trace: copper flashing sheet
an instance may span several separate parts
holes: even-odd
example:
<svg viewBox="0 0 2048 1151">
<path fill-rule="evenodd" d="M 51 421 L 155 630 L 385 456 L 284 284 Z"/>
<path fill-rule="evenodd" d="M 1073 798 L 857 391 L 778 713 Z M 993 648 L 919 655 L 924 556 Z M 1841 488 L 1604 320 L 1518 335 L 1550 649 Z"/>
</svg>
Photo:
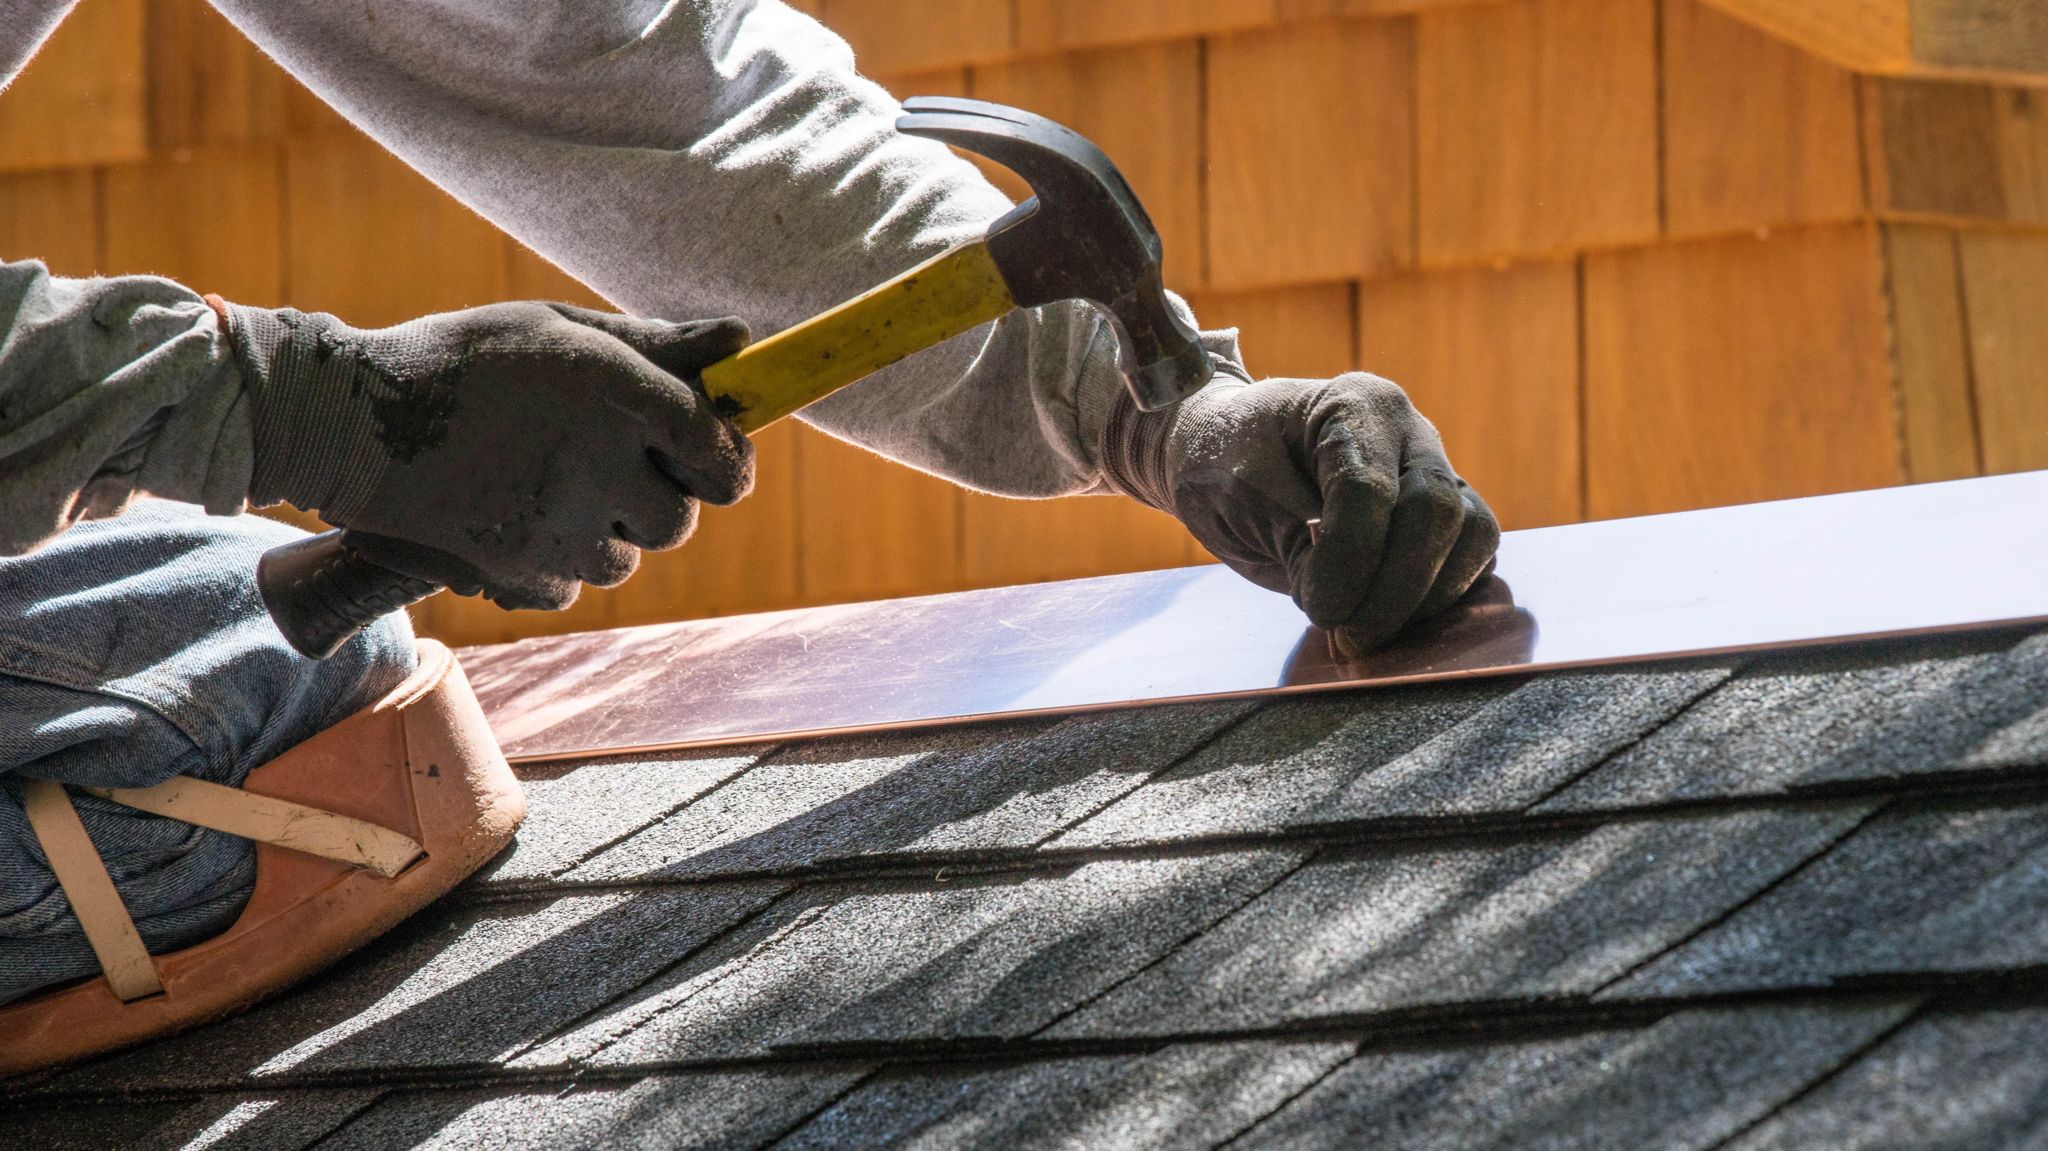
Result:
<svg viewBox="0 0 2048 1151">
<path fill-rule="evenodd" d="M 1624 662 L 2048 620 L 2048 471 L 1508 533 L 1494 578 L 1455 613 L 1358 662 L 1341 661 L 1286 597 L 1258 589 L 1218 565 L 544 638 L 465 652 L 465 665 L 505 750 L 513 760 L 574 757 L 626 749 L 671 748 L 1212 697 L 1298 692 Z"/>
</svg>

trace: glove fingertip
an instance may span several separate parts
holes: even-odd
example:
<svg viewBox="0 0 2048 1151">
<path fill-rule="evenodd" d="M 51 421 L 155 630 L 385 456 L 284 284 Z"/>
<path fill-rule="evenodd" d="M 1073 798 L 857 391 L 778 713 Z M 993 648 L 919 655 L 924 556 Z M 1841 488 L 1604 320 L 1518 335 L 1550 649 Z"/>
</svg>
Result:
<svg viewBox="0 0 2048 1151">
<path fill-rule="evenodd" d="M 1355 549 L 1345 547 L 1342 539 L 1334 542 L 1326 531 L 1319 536 L 1299 567 L 1297 603 L 1316 625 L 1335 629 L 1352 619 L 1366 595 L 1373 572 L 1371 567 L 1360 562 Z"/>
<path fill-rule="evenodd" d="M 751 341 L 751 332 L 746 322 L 737 317 L 725 317 L 694 325 L 684 325 L 693 332 L 685 344 L 691 363 L 682 374 L 695 375 L 710 365 L 732 356 L 747 347 Z"/>
<path fill-rule="evenodd" d="M 750 325 L 739 316 L 724 316 L 705 321 L 708 326 L 707 336 L 728 342 L 743 345 L 751 339 Z"/>
</svg>

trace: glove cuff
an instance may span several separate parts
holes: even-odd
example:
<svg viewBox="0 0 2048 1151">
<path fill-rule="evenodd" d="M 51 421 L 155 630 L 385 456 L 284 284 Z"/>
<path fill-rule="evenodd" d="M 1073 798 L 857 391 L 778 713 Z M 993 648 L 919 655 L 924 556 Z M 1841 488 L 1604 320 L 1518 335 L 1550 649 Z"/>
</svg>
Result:
<svg viewBox="0 0 2048 1151">
<path fill-rule="evenodd" d="M 221 304 L 237 363 L 252 406 L 254 459 L 249 491 L 251 505 L 262 506 L 282 501 L 319 514 L 327 522 L 345 525 L 361 511 L 388 466 L 388 455 L 375 444 L 373 393 L 363 375 L 367 368 L 353 350 L 359 334 L 329 315 Z"/>
<path fill-rule="evenodd" d="M 1154 508 L 1172 513 L 1166 463 L 1168 436 L 1179 406 L 1154 412 L 1139 410 L 1127 387 L 1117 387 L 1100 445 L 1099 459 L 1103 478 L 1110 488 Z M 1217 378 L 1252 384 L 1248 372 L 1235 360 L 1211 348 L 1210 356 Z"/>
<path fill-rule="evenodd" d="M 1169 421 L 1167 412 L 1145 412 L 1138 409 L 1127 387 L 1118 386 L 1112 401 L 1099 452 L 1099 460 L 1103 478 L 1111 489 L 1156 509 L 1170 512 L 1165 475 L 1165 448 Z"/>
</svg>

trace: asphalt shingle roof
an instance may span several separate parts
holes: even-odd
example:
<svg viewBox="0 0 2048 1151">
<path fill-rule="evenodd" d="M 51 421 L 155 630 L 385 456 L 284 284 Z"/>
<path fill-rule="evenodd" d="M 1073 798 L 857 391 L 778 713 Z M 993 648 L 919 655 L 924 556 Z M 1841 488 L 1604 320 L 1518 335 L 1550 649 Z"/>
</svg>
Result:
<svg viewBox="0 0 2048 1151">
<path fill-rule="evenodd" d="M 1197 704 L 741 748 L 525 765 L 532 810 L 517 847 L 457 892 L 333 971 L 241 1018 L 83 1065 L 0 1084 L 0 1124 L 20 1146 L 655 1147 L 1583 1147 L 2021 1146 L 2048 1135 L 2048 633 L 2010 631 L 1677 664 L 1250 702 Z"/>
</svg>

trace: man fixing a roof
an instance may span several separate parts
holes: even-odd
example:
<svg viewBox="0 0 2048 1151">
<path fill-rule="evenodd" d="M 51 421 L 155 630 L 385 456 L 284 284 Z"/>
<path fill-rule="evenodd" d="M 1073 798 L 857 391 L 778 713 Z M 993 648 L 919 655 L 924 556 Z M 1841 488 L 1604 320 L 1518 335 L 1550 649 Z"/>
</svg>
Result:
<svg viewBox="0 0 2048 1151">
<path fill-rule="evenodd" d="M 974 168 L 936 144 L 895 133 L 896 102 L 858 74 L 844 42 L 776 0 L 403 0 L 214 0 L 227 17 L 305 83 L 408 163 L 631 314 L 536 303 L 505 303 L 364 331 L 331 316 L 239 306 L 156 277 L 61 280 L 32 260 L 0 264 L 0 639 L 0 1004 L 99 970 L 25 824 L 20 779 L 139 788 L 182 774 L 235 785 L 252 769 L 374 700 L 411 670 L 414 644 L 402 614 L 389 617 L 322 664 L 295 655 L 272 628 L 252 587 L 255 558 L 292 530 L 238 513 L 281 501 L 426 549 L 419 575 L 520 608 L 566 607 L 582 582 L 607 587 L 629 576 L 641 550 L 674 547 L 691 534 L 698 502 L 731 503 L 753 485 L 752 447 L 707 402 L 692 377 L 745 343 L 747 329 L 779 330 L 976 235 L 1010 205 Z M 1073 302 L 1022 310 L 881 372 L 805 410 L 807 422 L 897 460 L 980 490 L 1025 498 L 1120 492 L 1176 515 L 1213 554 L 1360 649 L 1455 601 L 1489 564 L 1499 533 L 1491 513 L 1450 467 L 1436 433 L 1393 384 L 1368 376 L 1254 382 L 1228 329 L 1203 333 L 1217 379 L 1174 409 L 1138 413 L 1119 381 L 1113 334 L 1092 306 Z M 248 899 L 254 867 L 248 842 L 78 796 L 76 804 L 151 952 L 181 949 L 220 933 Z M 69 9 L 69 0 L 13 0 L 0 9 L 0 79 L 16 74 Z"/>
</svg>

